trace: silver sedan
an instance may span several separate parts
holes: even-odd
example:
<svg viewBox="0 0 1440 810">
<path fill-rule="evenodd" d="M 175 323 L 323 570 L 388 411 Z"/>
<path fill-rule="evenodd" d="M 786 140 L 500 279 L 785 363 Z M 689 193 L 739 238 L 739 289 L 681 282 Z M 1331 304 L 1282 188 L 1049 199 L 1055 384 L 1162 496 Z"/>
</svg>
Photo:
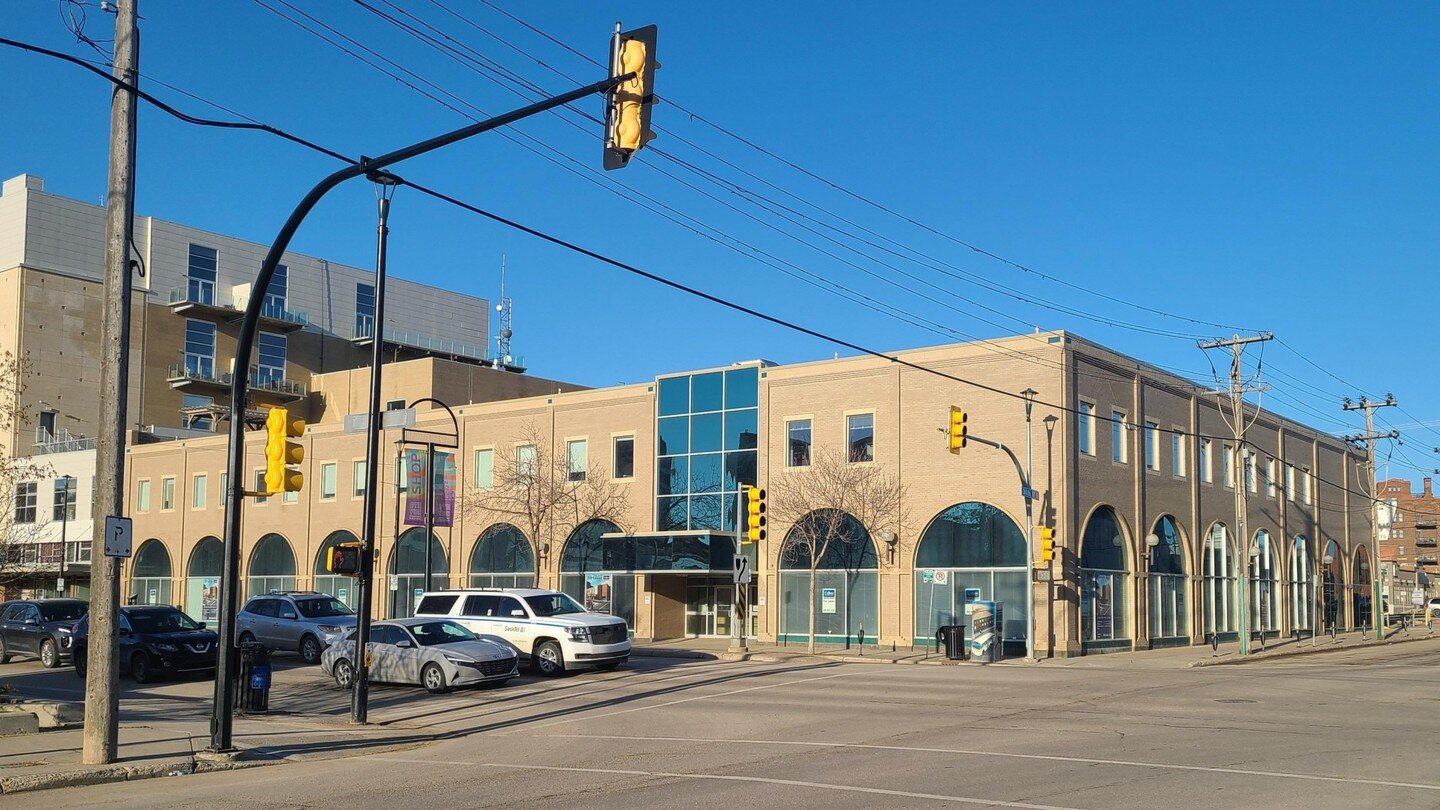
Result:
<svg viewBox="0 0 1440 810">
<path fill-rule="evenodd" d="M 414 618 L 379 622 L 371 625 L 367 651 L 370 681 L 423 685 L 429 692 L 447 692 L 451 687 L 504 682 L 518 675 L 518 655 L 513 648 L 479 638 L 463 626 L 451 620 Z M 321 667 L 343 689 L 351 689 L 355 679 L 354 652 L 354 630 L 345 639 L 327 648 L 321 656 Z"/>
</svg>

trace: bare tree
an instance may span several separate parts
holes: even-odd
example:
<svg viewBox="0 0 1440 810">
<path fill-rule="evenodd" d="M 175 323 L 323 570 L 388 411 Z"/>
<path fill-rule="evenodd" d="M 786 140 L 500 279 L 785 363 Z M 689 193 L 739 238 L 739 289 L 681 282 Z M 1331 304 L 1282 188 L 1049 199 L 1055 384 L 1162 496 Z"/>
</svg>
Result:
<svg viewBox="0 0 1440 810">
<path fill-rule="evenodd" d="M 491 488 L 471 488 L 462 502 L 462 513 L 481 522 L 509 522 L 524 531 L 537 550 L 537 556 L 544 556 L 544 537 L 564 538 L 581 525 L 593 519 L 623 520 L 629 505 L 625 492 L 601 465 L 587 463 L 585 469 L 572 469 L 565 449 L 555 447 L 534 424 L 526 424 L 513 447 L 499 449 L 495 454 Z"/>
<path fill-rule="evenodd" d="M 793 563 L 805 563 L 809 570 L 808 651 L 813 652 L 815 647 L 816 603 L 816 572 L 829 556 L 839 555 L 843 560 L 858 560 L 863 554 L 863 544 L 892 533 L 897 537 L 908 522 L 904 504 L 904 489 L 896 477 L 869 463 L 851 463 L 839 452 L 816 451 L 808 467 L 790 469 L 771 479 L 767 520 L 773 525 L 789 527 L 780 557 Z"/>
<path fill-rule="evenodd" d="M 49 467 L 14 453 L 12 446 L 17 430 L 25 421 L 27 413 L 22 404 L 22 396 L 30 371 L 28 361 L 9 352 L 0 353 L 0 435 L 7 439 L 0 443 L 0 589 L 4 589 L 34 572 L 40 548 L 37 544 L 41 534 L 39 516 L 41 509 L 39 486 L 36 486 L 34 510 L 27 510 L 29 520 L 20 520 L 21 485 L 36 484 L 53 473 Z"/>
</svg>

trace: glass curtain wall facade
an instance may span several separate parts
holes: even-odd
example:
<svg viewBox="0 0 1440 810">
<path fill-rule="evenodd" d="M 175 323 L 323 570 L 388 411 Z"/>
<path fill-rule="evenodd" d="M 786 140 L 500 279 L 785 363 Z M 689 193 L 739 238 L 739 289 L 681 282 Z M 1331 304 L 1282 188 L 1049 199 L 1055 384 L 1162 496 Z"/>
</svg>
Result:
<svg viewBox="0 0 1440 810">
<path fill-rule="evenodd" d="M 223 566 L 224 545 L 217 537 L 206 537 L 200 541 L 192 551 L 187 565 L 185 611 L 194 619 L 212 624 L 219 619 L 219 589 Z"/>
<path fill-rule="evenodd" d="M 603 534 L 619 532 L 619 527 L 610 521 L 598 519 L 589 521 L 576 528 L 567 539 L 561 558 L 561 590 L 574 598 L 587 608 L 623 618 L 633 632 L 634 624 L 635 576 L 629 547 L 619 543 L 607 543 L 602 538 Z"/>
<path fill-rule="evenodd" d="M 758 435 L 758 366 L 749 366 L 726 370 L 658 379 L 657 426 L 656 531 L 711 530 L 734 531 L 739 487 L 756 483 Z"/>
<path fill-rule="evenodd" d="M 1028 625 L 1025 594 L 1027 573 L 1025 536 L 1016 522 L 995 506 L 978 502 L 966 502 L 951 506 L 933 518 L 922 534 L 916 554 L 915 571 L 915 644 L 931 644 L 940 626 L 966 623 L 965 610 L 967 592 L 977 599 L 1003 602 L 1002 636 L 1009 652 L 1023 653 Z"/>
<path fill-rule="evenodd" d="M 878 634 L 878 561 L 874 544 L 867 529 L 851 515 L 842 514 L 839 520 L 812 513 L 788 533 L 780 557 L 780 633 L 783 641 L 800 641 L 808 639 L 810 616 L 814 611 L 816 640 L 825 643 L 844 643 L 849 638 L 857 641 L 861 630 L 872 643 Z M 819 564 L 814 574 L 814 600 L 810 598 L 812 551 L 820 552 Z"/>
<path fill-rule="evenodd" d="M 1128 569 L 1124 530 L 1112 507 L 1102 506 L 1095 511 L 1087 522 L 1082 539 L 1081 556 L 1081 609 L 1082 643 L 1111 642 L 1129 638 L 1127 581 Z"/>
<path fill-rule="evenodd" d="M 338 530 L 327 536 L 315 558 L 314 565 L 314 590 L 331 595 L 354 610 L 358 603 L 354 577 L 332 575 L 327 568 L 328 551 L 332 548 L 343 543 L 359 543 L 358 539 L 352 532 L 345 530 Z"/>
<path fill-rule="evenodd" d="M 1299 631 L 1311 631 L 1312 623 L 1315 599 L 1312 564 L 1309 554 L 1306 538 L 1302 535 L 1296 535 L 1292 542 L 1289 563 L 1290 609 L 1291 629 Z"/>
<path fill-rule="evenodd" d="M 289 542 L 280 535 L 271 533 L 261 538 L 251 555 L 247 571 L 247 596 L 262 595 L 271 591 L 284 591 L 295 590 L 297 568 L 295 556 Z"/>
<path fill-rule="evenodd" d="M 531 546 L 519 528 L 509 524 L 498 524 L 485 530 L 478 539 L 470 557 L 469 572 L 469 587 L 533 587 L 535 583 L 535 560 Z"/>
<path fill-rule="evenodd" d="M 425 532 L 424 527 L 414 527 L 404 532 L 391 555 L 390 566 L 390 618 L 407 618 L 414 615 L 414 610 L 425 587 L 425 559 L 426 555 Z M 431 531 L 429 538 L 431 561 L 431 585 L 435 590 L 448 588 L 448 560 L 443 547 L 436 535 Z"/>
<path fill-rule="evenodd" d="M 1202 587 L 1204 627 L 1206 635 L 1236 633 L 1237 621 L 1235 603 L 1237 599 L 1234 551 L 1226 524 L 1216 522 L 1212 525 L 1206 536 L 1202 555 Z"/>
<path fill-rule="evenodd" d="M 173 604 L 171 600 L 171 584 L 172 570 L 170 557 L 162 541 L 153 538 L 144 542 L 136 552 L 133 564 L 133 574 L 129 604 L 140 604 L 168 605 Z"/>
<path fill-rule="evenodd" d="M 1188 638 L 1188 587 L 1186 557 L 1178 523 L 1173 516 L 1163 515 L 1156 523 L 1152 532 L 1159 540 L 1158 544 L 1149 550 L 1148 630 L 1151 641 Z"/>
<path fill-rule="evenodd" d="M 1252 635 L 1259 633 L 1271 634 L 1279 631 L 1277 598 L 1279 594 L 1278 574 L 1272 541 L 1268 531 L 1261 529 L 1255 533 L 1253 549 L 1255 553 L 1249 560 L 1249 599 L 1250 631 Z"/>
</svg>

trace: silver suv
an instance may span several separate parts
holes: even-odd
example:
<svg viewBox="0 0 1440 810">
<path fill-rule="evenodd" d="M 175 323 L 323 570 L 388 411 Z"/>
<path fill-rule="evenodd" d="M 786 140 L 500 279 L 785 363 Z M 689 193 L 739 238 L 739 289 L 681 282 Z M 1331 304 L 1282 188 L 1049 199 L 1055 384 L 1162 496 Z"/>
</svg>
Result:
<svg viewBox="0 0 1440 810">
<path fill-rule="evenodd" d="M 302 592 L 274 592 L 250 598 L 237 616 L 236 628 L 239 642 L 258 642 L 274 650 L 298 652 L 306 664 L 318 664 L 324 649 L 343 638 L 344 634 L 356 624 L 356 615 L 339 600 L 327 594 L 306 591 Z"/>
</svg>

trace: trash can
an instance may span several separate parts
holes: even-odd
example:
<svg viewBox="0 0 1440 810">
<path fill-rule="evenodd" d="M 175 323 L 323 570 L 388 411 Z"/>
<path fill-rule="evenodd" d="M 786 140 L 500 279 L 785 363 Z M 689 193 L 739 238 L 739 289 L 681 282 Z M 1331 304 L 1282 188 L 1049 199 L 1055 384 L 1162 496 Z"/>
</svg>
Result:
<svg viewBox="0 0 1440 810">
<path fill-rule="evenodd" d="M 946 658 L 950 660 L 963 660 L 965 656 L 965 625 L 946 625 L 940 627 L 936 634 L 937 641 L 944 647 Z"/>
<path fill-rule="evenodd" d="M 263 713 L 268 711 L 268 699 L 272 674 L 270 649 L 257 642 L 247 642 L 239 645 L 239 663 L 236 685 L 236 706 L 239 711 L 249 713 Z"/>
</svg>

